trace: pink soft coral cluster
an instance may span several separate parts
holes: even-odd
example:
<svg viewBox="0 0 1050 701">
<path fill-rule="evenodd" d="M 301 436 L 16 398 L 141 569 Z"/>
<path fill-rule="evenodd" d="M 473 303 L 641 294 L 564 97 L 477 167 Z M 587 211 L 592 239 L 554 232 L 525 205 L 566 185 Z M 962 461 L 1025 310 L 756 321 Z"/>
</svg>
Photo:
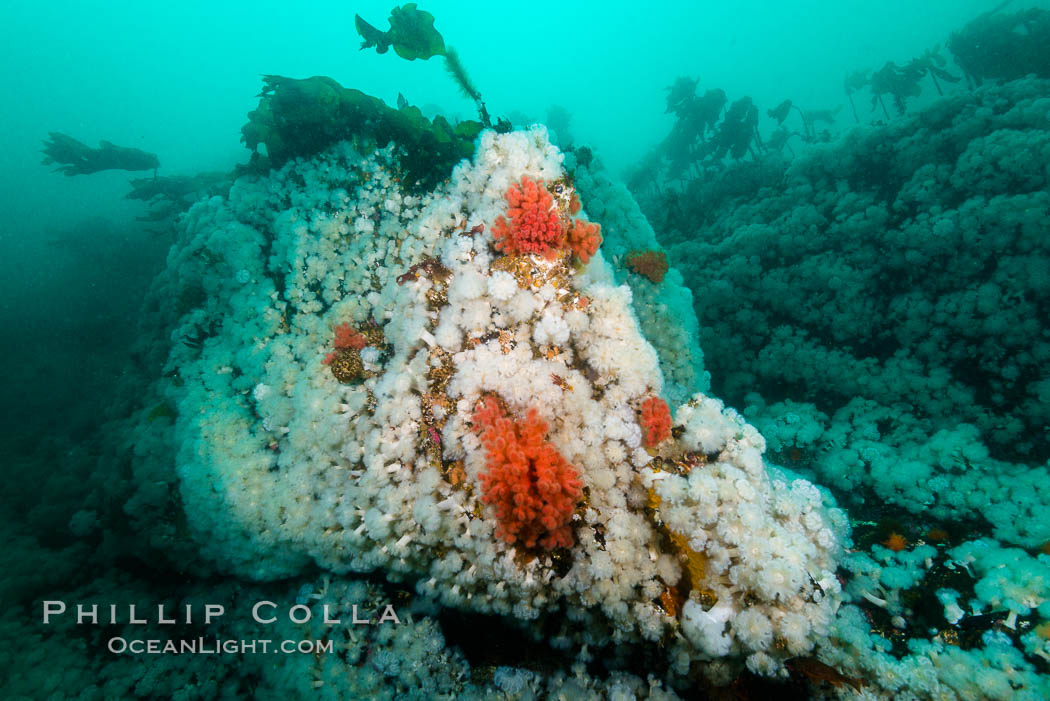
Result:
<svg viewBox="0 0 1050 701">
<path fill-rule="evenodd" d="M 640 423 L 643 430 L 643 443 L 646 448 L 654 447 L 671 436 L 671 417 L 668 405 L 664 400 L 658 397 L 650 397 L 641 404 L 641 419 Z"/>
<path fill-rule="evenodd" d="M 483 501 L 495 506 L 498 523 L 497 534 L 509 543 L 519 543 L 528 549 L 538 545 L 545 549 L 571 546 L 574 541 L 571 523 L 576 503 L 582 493 L 582 484 L 576 470 L 545 438 L 548 426 L 535 409 L 530 407 L 523 419 L 511 420 L 493 397 L 485 397 L 475 410 L 473 420 L 486 451 L 487 471 L 480 475 Z"/>
<path fill-rule="evenodd" d="M 625 259 L 626 264 L 635 272 L 644 276 L 654 283 L 658 284 L 662 282 L 669 268 L 668 260 L 665 252 L 648 249 L 641 251 L 635 251 L 628 254 Z"/>
<path fill-rule="evenodd" d="M 326 365 L 330 365 L 340 356 L 341 352 L 351 349 L 355 351 L 359 351 L 365 347 L 368 343 L 366 336 L 353 327 L 348 323 L 344 323 L 334 327 L 334 338 L 333 345 L 336 350 L 328 353 L 322 362 Z"/>
<path fill-rule="evenodd" d="M 334 328 L 335 335 L 334 344 L 335 349 L 352 348 L 358 350 L 363 349 L 367 344 L 367 340 L 364 334 L 360 332 L 348 323 L 344 323 Z"/>
<path fill-rule="evenodd" d="M 577 219 L 566 229 L 557 206 L 542 179 L 533 180 L 527 176 L 522 176 L 520 183 L 512 184 L 504 195 L 509 208 L 506 216 L 500 215 L 495 221 L 492 229 L 497 250 L 509 255 L 536 254 L 552 259 L 559 250 L 569 249 L 586 264 L 601 244 L 600 228 L 598 224 Z M 574 215 L 579 209 L 579 203 L 574 192 L 569 209 Z"/>
<path fill-rule="evenodd" d="M 567 233 L 568 243 L 571 249 L 584 264 L 588 263 L 590 259 L 597 251 L 601 243 L 600 227 L 597 223 L 585 221 L 580 219 L 575 219 L 570 226 Z"/>
<path fill-rule="evenodd" d="M 553 202 L 553 198 L 543 185 L 543 180 L 537 181 L 523 175 L 519 184 L 511 184 L 504 196 L 509 207 L 506 218 L 502 215 L 496 219 L 493 228 L 496 249 L 507 254 L 516 255 L 528 253 L 542 255 L 549 258 L 558 250 L 564 247 L 565 238 L 558 211 Z"/>
</svg>

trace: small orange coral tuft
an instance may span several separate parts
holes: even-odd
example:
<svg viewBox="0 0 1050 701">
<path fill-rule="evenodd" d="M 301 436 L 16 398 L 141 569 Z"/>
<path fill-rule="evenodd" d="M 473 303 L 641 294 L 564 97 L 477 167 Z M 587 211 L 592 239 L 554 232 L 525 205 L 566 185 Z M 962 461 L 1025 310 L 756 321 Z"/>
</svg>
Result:
<svg viewBox="0 0 1050 701">
<path fill-rule="evenodd" d="M 950 536 L 946 529 L 940 528 L 931 528 L 926 534 L 926 540 L 935 543 L 945 543 L 950 540 Z"/>
<path fill-rule="evenodd" d="M 585 265 L 597 251 L 602 241 L 600 230 L 600 225 L 594 222 L 590 222 L 575 218 L 568 231 L 568 244 L 572 251 Z"/>
<path fill-rule="evenodd" d="M 545 438 L 548 425 L 534 408 L 530 408 L 523 419 L 511 420 L 493 397 L 485 397 L 473 413 L 474 430 L 479 432 L 486 451 L 486 471 L 480 475 L 483 502 L 494 505 L 498 522 L 497 534 L 509 543 L 520 543 L 527 548 L 538 546 L 547 549 L 572 546 L 574 540 L 571 522 L 576 503 L 582 492 L 582 484 L 576 470 Z"/>
<path fill-rule="evenodd" d="M 583 263 L 587 263 L 601 245 L 600 225 L 575 218 L 567 227 L 563 222 L 559 208 L 542 179 L 533 180 L 527 176 L 522 176 L 521 181 L 510 186 L 504 196 L 508 206 L 507 215 L 500 215 L 493 224 L 492 229 L 495 250 L 511 255 L 534 254 L 553 259 L 558 251 L 570 249 Z M 573 215 L 580 210 L 579 201 L 574 191 L 568 209 Z"/>
<path fill-rule="evenodd" d="M 886 548 L 894 552 L 899 552 L 905 550 L 908 546 L 908 540 L 902 535 L 893 531 L 881 544 Z"/>
<path fill-rule="evenodd" d="M 650 397 L 643 402 L 641 408 L 641 424 L 643 431 L 643 442 L 646 448 L 653 447 L 671 436 L 671 418 L 668 406 L 664 400 L 658 397 Z"/>
<path fill-rule="evenodd" d="M 496 249 L 509 255 L 536 254 L 552 258 L 556 252 L 565 247 L 565 232 L 551 195 L 546 189 L 542 180 L 533 180 L 527 176 L 522 176 L 520 183 L 512 184 L 505 194 L 505 199 L 509 207 L 506 217 L 502 215 L 496 219 L 492 228 Z"/>
<path fill-rule="evenodd" d="M 487 431 L 495 427 L 498 421 L 506 416 L 504 411 L 497 400 L 490 396 L 486 396 L 481 399 L 474 411 L 472 419 L 473 423 L 473 430 L 477 433 L 482 435 Z"/>
<path fill-rule="evenodd" d="M 642 251 L 635 251 L 628 254 L 625 259 L 626 264 L 636 273 L 644 276 L 654 283 L 661 283 L 669 268 L 666 252 L 661 251 L 646 250 Z"/>
<path fill-rule="evenodd" d="M 327 353 L 322 363 L 329 367 L 334 377 L 340 382 L 346 383 L 353 382 L 367 376 L 362 360 L 360 351 L 368 345 L 379 346 L 383 344 L 383 334 L 381 329 L 376 325 L 365 326 L 363 332 L 355 328 L 348 323 L 338 324 L 334 329 L 334 338 L 333 343 L 334 351 Z"/>
<path fill-rule="evenodd" d="M 352 348 L 358 350 L 363 349 L 367 344 L 367 340 L 365 336 L 354 328 L 348 323 L 337 325 L 334 330 L 335 334 L 334 347 L 338 349 Z"/>
</svg>

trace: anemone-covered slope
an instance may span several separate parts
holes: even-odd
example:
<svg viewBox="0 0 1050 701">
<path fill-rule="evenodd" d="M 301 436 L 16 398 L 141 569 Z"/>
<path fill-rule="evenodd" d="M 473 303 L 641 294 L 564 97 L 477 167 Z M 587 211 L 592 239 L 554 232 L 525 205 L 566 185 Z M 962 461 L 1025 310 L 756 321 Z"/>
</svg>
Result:
<svg viewBox="0 0 1050 701">
<path fill-rule="evenodd" d="M 174 335 L 200 341 L 177 345 L 168 366 L 181 380 L 167 387 L 175 407 L 181 500 L 206 557 L 233 571 L 259 580 L 288 576 L 313 563 L 337 574 L 381 570 L 389 578 L 414 582 L 418 592 L 451 606 L 494 613 L 559 629 L 556 639 L 576 652 L 613 642 L 664 641 L 668 663 L 684 674 L 691 660 L 735 659 L 763 674 L 776 674 L 787 656 L 807 653 L 832 619 L 837 581 L 832 575 L 845 523 L 811 484 L 765 469 L 762 438 L 732 411 L 701 394 L 675 410 L 676 438 L 645 446 L 637 411 L 665 387 L 657 354 L 639 330 L 629 288 L 615 285 L 600 252 L 583 267 L 568 254 L 499 256 L 488 229 L 508 209 L 504 193 L 524 176 L 546 183 L 566 203 L 572 195 L 557 152 L 538 129 L 502 135 L 484 133 L 473 161 L 458 165 L 450 182 L 423 196 L 408 195 L 397 185 L 396 161 L 385 151 L 364 159 L 346 144 L 262 178 L 242 178 L 227 199 L 201 202 L 186 217 L 186 235 L 169 259 L 180 285 L 203 288 L 201 303 L 183 314 Z M 584 489 L 570 516 L 571 546 L 548 551 L 511 541 L 481 477 L 498 469 L 476 435 L 480 402 L 495 401 L 513 422 L 535 411 L 545 424 L 542 437 L 574 468 Z M 335 343 L 355 346 L 353 370 L 330 371 L 334 329 L 346 324 Z M 548 614 L 568 610 L 568 617 L 553 621 Z"/>
<path fill-rule="evenodd" d="M 979 528 L 985 519 L 998 538 L 1031 547 L 1050 541 L 1050 475 L 1044 465 L 1050 453 L 1045 427 L 1050 417 L 1050 318 L 1050 246 L 1046 234 L 1050 202 L 1050 82 L 1028 79 L 947 96 L 916 114 L 879 127 L 858 127 L 835 143 L 815 147 L 792 163 L 782 178 L 752 196 L 710 201 L 708 223 L 674 241 L 673 258 L 693 291 L 714 390 L 747 411 L 767 437 L 778 461 L 814 470 L 821 482 L 923 515 L 926 525 L 964 520 Z"/>
</svg>

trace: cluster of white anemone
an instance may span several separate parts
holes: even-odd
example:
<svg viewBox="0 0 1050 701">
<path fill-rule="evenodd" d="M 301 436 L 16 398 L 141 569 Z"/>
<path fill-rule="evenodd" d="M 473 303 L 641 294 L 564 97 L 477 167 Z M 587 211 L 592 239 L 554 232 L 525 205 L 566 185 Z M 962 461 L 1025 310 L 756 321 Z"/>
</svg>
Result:
<svg viewBox="0 0 1050 701">
<path fill-rule="evenodd" d="M 570 269 L 535 287 L 494 266 L 491 223 L 506 210 L 505 190 L 524 176 L 552 181 L 565 175 L 560 154 L 539 129 L 480 137 L 475 160 L 458 165 L 449 181 L 428 195 L 408 194 L 397 181 L 389 152 L 362 158 L 347 143 L 264 178 L 241 178 L 226 200 L 215 198 L 193 207 L 170 263 L 206 285 L 206 302 L 179 322 L 184 334 L 207 328 L 210 335 L 200 348 L 178 348 L 168 362 L 182 380 L 167 391 L 178 408 L 179 486 L 190 523 L 206 556 L 237 573 L 259 579 L 286 577 L 314 564 L 336 574 L 381 570 L 391 579 L 418 578 L 419 593 L 440 603 L 529 621 L 566 609 L 570 618 L 554 642 L 580 654 L 610 642 L 670 639 L 669 656 L 684 675 L 691 660 L 744 659 L 759 674 L 782 674 L 785 656 L 809 651 L 825 630 L 837 604 L 834 570 L 845 521 L 809 483 L 765 469 L 762 437 L 719 403 L 699 393 L 675 414 L 684 431 L 681 449 L 706 454 L 707 465 L 685 476 L 654 471 L 637 422 L 640 403 L 665 389 L 660 356 L 638 326 L 646 305 L 616 280 L 601 252 L 579 273 Z M 549 425 L 547 438 L 578 471 L 589 497 L 571 523 L 576 540 L 560 572 L 549 555 L 523 560 L 515 547 L 497 536 L 494 509 L 478 501 L 485 454 L 469 421 L 481 395 L 497 395 L 515 415 L 534 408 Z M 373 375 L 358 383 L 340 384 L 322 363 L 332 343 L 335 325 L 381 326 L 384 347 L 365 349 L 361 358 Z M 664 527 L 681 534 L 707 563 L 710 581 L 698 582 L 680 623 L 658 600 L 683 577 L 683 553 L 662 544 Z M 461 460 L 466 484 L 453 484 L 428 451 L 436 419 L 444 464 Z M 422 404 L 442 368 L 450 368 L 447 408 Z M 446 283 L 422 268 L 403 274 L 429 257 L 449 272 Z M 664 501 L 659 524 L 646 507 L 650 489 Z M 723 627 L 709 636 L 693 623 L 716 615 Z M 556 264 L 537 257 L 530 262 L 539 279 Z M 698 591 L 713 592 L 719 604 L 713 615 Z"/>
</svg>

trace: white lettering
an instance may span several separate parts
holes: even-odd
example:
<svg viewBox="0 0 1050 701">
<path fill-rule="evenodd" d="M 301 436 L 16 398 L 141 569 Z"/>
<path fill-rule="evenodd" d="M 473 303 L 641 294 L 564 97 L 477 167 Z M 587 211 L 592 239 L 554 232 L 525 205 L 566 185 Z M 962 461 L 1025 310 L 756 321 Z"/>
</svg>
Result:
<svg viewBox="0 0 1050 701">
<path fill-rule="evenodd" d="M 211 604 L 207 604 L 205 607 L 205 624 L 212 623 L 213 617 L 216 618 L 223 616 L 225 611 L 223 605 Z"/>
<path fill-rule="evenodd" d="M 262 601 L 255 603 L 252 609 L 252 616 L 255 621 L 262 624 L 269 624 L 274 622 L 277 620 L 276 615 L 267 619 L 264 619 L 260 617 L 259 611 L 262 606 L 268 606 L 272 608 L 276 608 L 276 604 L 269 601 Z"/>
<path fill-rule="evenodd" d="M 401 623 L 392 605 L 387 604 L 385 607 L 383 612 L 380 617 L 378 623 L 383 623 L 388 621 L 392 621 L 397 624 Z"/>
<path fill-rule="evenodd" d="M 65 612 L 66 606 L 64 602 L 60 601 L 43 601 L 43 622 L 45 625 L 49 624 L 51 615 L 59 615 Z"/>
<path fill-rule="evenodd" d="M 77 608 L 77 623 L 78 625 L 82 624 L 85 618 L 90 618 L 92 624 L 97 624 L 97 605 L 93 604 L 90 608 L 90 613 L 85 613 L 84 605 L 78 603 Z"/>
<path fill-rule="evenodd" d="M 311 610 L 306 605 L 298 604 L 289 609 L 289 618 L 293 623 L 302 624 L 310 621 L 312 614 Z M 304 617 L 301 619 L 296 617 L 296 611 L 298 610 L 305 612 Z"/>
<path fill-rule="evenodd" d="M 159 603 L 158 608 L 158 624 L 175 624 L 176 622 L 174 618 L 166 619 L 164 615 L 164 605 Z"/>
</svg>

